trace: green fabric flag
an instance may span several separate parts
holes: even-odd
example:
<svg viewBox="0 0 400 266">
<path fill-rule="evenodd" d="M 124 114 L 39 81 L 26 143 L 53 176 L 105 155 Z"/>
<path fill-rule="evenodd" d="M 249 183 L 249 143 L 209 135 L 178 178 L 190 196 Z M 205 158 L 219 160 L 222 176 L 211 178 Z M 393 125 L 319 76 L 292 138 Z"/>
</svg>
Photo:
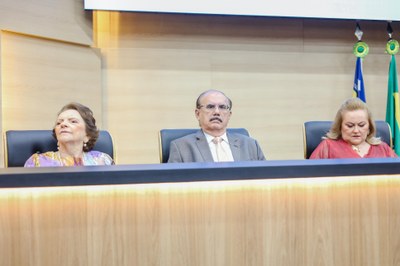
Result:
<svg viewBox="0 0 400 266">
<path fill-rule="evenodd" d="M 397 73 L 396 66 L 396 62 L 395 55 L 392 55 L 390 64 L 389 68 L 388 87 L 387 103 L 386 118 L 386 122 L 388 122 L 391 128 L 393 148 L 396 154 L 400 155 L 400 108 L 398 86 Z"/>
</svg>

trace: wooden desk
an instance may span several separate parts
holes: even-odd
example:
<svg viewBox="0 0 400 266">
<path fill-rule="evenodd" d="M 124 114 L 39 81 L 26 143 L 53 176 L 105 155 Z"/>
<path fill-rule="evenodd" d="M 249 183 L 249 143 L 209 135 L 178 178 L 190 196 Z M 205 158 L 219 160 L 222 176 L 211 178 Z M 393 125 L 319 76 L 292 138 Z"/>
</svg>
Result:
<svg viewBox="0 0 400 266">
<path fill-rule="evenodd" d="M 0 171 L 0 252 L 0 265 L 119 265 L 200 265 L 350 265 L 400 265 L 400 167 L 398 160 L 388 159 L 359 160 L 283 161 L 211 164 L 176 164 L 70 168 L 4 169 Z"/>
</svg>

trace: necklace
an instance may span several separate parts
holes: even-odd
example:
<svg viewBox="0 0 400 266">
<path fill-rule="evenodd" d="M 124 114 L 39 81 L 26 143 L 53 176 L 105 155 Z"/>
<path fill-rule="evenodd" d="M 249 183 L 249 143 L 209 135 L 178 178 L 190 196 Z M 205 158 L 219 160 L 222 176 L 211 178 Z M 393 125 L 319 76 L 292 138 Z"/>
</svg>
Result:
<svg viewBox="0 0 400 266">
<path fill-rule="evenodd" d="M 360 148 L 354 145 L 352 145 L 352 149 L 357 152 L 360 153 Z"/>
<path fill-rule="evenodd" d="M 65 157 L 61 155 L 61 152 L 58 152 L 59 158 L 59 160 L 62 166 L 80 166 L 84 165 L 83 160 L 83 158 L 75 158 L 71 156 L 69 156 Z M 84 157 L 84 154 L 83 155 Z"/>
</svg>

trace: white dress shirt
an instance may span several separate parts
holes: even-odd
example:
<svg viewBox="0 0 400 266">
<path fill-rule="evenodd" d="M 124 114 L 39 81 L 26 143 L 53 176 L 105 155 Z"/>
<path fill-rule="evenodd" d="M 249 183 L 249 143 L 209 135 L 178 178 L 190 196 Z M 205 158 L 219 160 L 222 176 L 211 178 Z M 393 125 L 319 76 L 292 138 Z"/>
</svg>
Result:
<svg viewBox="0 0 400 266">
<path fill-rule="evenodd" d="M 218 136 L 222 139 L 221 144 L 222 147 L 226 153 L 226 155 L 228 158 L 227 162 L 228 161 L 234 161 L 234 160 L 227 136 L 226 137 L 226 133 L 222 134 L 224 135 Z M 214 162 L 219 162 L 216 149 L 216 145 L 213 141 L 215 137 L 210 135 L 206 133 L 204 133 L 211 152 Z"/>
</svg>

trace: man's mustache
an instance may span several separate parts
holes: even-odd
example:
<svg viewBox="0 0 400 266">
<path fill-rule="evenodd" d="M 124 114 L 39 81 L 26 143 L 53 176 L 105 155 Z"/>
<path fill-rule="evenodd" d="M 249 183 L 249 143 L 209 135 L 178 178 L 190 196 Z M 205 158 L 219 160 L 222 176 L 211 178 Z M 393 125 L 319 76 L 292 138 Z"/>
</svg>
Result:
<svg viewBox="0 0 400 266">
<path fill-rule="evenodd" d="M 218 117 L 214 117 L 210 119 L 210 123 L 211 122 L 215 120 L 217 120 L 221 122 L 222 124 L 222 119 L 221 119 Z"/>
</svg>

